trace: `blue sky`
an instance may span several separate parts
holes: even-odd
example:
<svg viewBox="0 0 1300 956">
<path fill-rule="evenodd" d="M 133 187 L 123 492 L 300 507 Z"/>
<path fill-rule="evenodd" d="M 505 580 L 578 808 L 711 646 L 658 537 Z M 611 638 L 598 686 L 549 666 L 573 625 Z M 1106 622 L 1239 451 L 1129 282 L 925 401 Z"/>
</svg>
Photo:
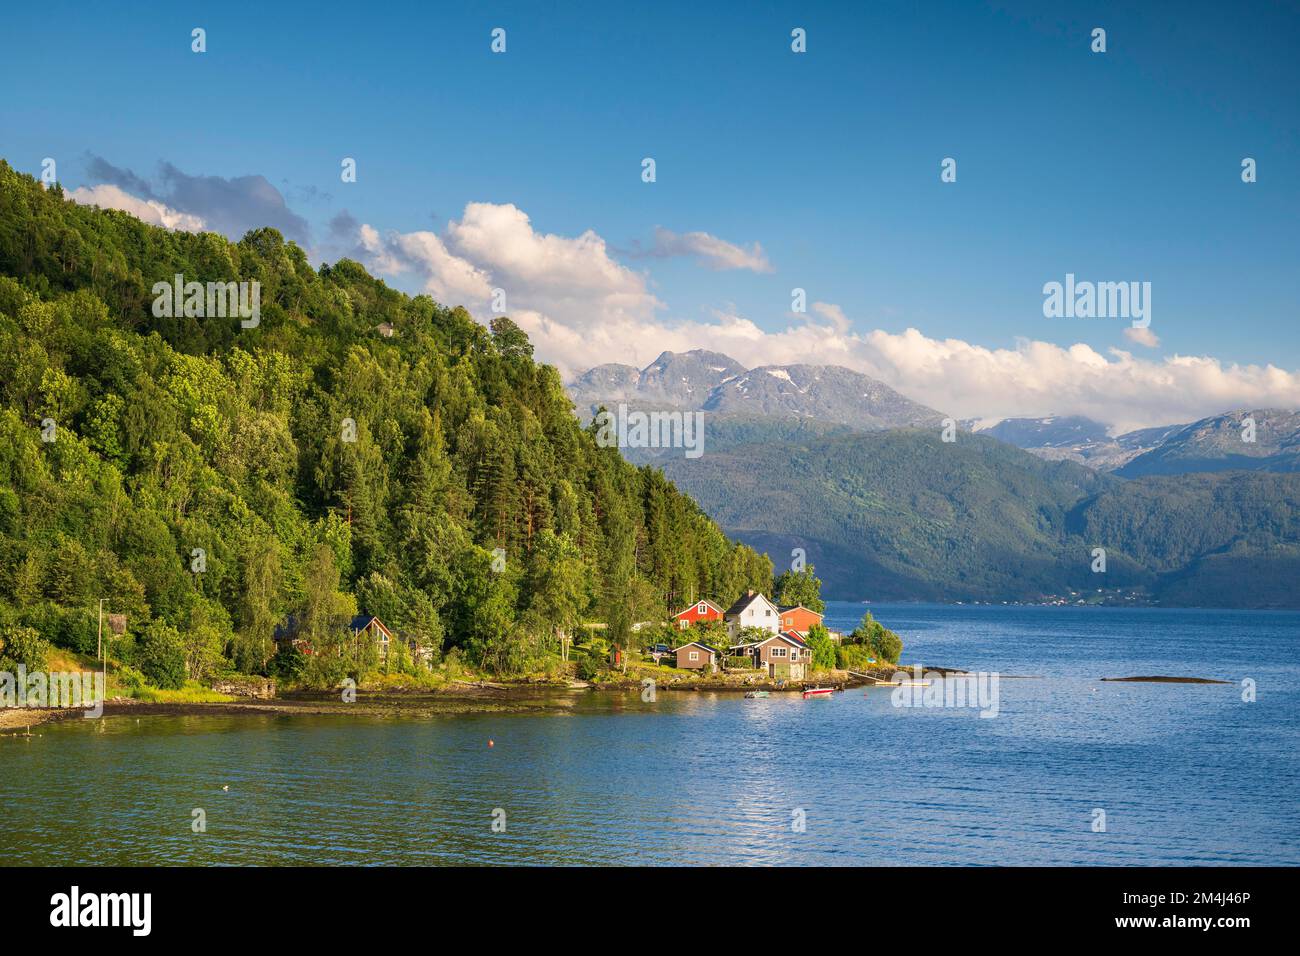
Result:
<svg viewBox="0 0 1300 956">
<path fill-rule="evenodd" d="M 1186 355 L 1300 371 L 1295 278 L 1300 257 L 1300 11 L 1293 5 L 971 3 L 469 4 L 392 3 L 13 5 L 0 40 L 0 156 L 31 174 L 50 156 L 68 188 L 97 186 L 92 157 L 158 185 L 161 162 L 192 178 L 263 176 L 307 226 L 301 238 L 317 259 L 353 250 L 329 226 L 340 212 L 384 235 L 445 234 L 472 202 L 518 206 L 537 234 L 576 239 L 589 229 L 605 243 L 607 258 L 640 277 L 654 302 L 628 320 L 694 328 L 737 315 L 766 333 L 790 327 L 790 289 L 842 311 L 851 335 L 919 333 L 984 349 L 1015 349 L 1019 340 L 1129 351 L 1148 364 Z M 1125 340 L 1123 319 L 1044 319 L 1042 285 L 1070 272 L 1083 279 L 1151 281 L 1153 348 Z M 724 268 L 690 255 L 654 254 L 656 226 L 680 235 L 698 231 L 748 250 L 758 243 L 769 269 Z M 518 284 L 538 323 L 568 321 L 554 309 L 584 309 L 583 293 Z M 1022 397 L 1025 414 L 1101 408 L 1102 397 L 1049 408 L 1041 386 Z M 1294 381 L 1271 393 L 1255 379 L 1215 399 L 1287 398 Z M 976 382 L 947 401 L 977 415 L 990 403 Z M 589 362 L 651 359 L 660 334 L 649 331 L 632 356 L 592 354 Z M 425 288 L 426 272 L 407 268 L 388 277 L 409 292 Z M 772 339 L 752 357 L 773 360 L 798 340 Z M 857 364 L 888 379 L 918 365 Z M 1258 162 L 1258 183 L 1242 184 L 1239 164 L 1248 155 Z M 488 255 L 474 262 L 496 283 L 506 268 Z M 340 183 L 339 161 L 357 158 L 358 182 Z M 201 195 L 179 193 L 199 217 L 214 220 Z M 791 28 L 806 28 L 808 53 L 791 53 Z M 939 182 L 942 158 L 957 159 L 957 183 Z M 491 54 L 489 32 L 506 28 L 507 53 Z M 191 53 L 190 30 L 206 28 L 208 52 Z M 1091 28 L 1107 29 L 1107 52 L 1090 52 Z M 583 357 L 557 343 L 555 360 L 577 367 Z M 642 183 L 640 161 L 654 156 L 658 181 Z"/>
</svg>

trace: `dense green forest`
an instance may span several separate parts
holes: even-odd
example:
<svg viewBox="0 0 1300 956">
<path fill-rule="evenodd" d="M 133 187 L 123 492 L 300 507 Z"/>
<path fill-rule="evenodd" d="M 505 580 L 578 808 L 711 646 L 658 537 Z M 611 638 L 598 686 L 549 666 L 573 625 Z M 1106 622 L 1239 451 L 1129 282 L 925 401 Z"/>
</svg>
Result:
<svg viewBox="0 0 1300 956">
<path fill-rule="evenodd" d="M 351 260 L 313 270 L 302 250 L 270 229 L 252 231 L 236 244 L 218 235 L 164 231 L 121 212 L 79 206 L 0 162 L 0 627 L 34 630 L 58 645 L 93 653 L 98 599 L 128 622 L 113 651 L 160 685 L 227 672 L 262 673 L 274 667 L 272 631 L 287 619 L 316 644 L 345 643 L 346 623 L 358 611 L 376 615 L 436 661 L 448 654 L 496 673 L 519 673 L 553 663 L 559 636 L 585 621 L 601 621 L 613 643 L 633 641 L 629 625 L 703 596 L 727 605 L 748 586 L 771 592 L 769 559 L 731 541 L 656 469 L 636 468 L 578 424 L 555 369 L 535 363 L 527 337 L 504 316 L 485 329 L 464 310 L 395 292 Z M 244 329 L 238 318 L 155 317 L 152 286 L 177 274 L 201 282 L 257 280 L 260 284 L 260 324 Z"/>
<path fill-rule="evenodd" d="M 994 439 L 962 432 L 955 443 L 944 443 L 936 431 L 897 429 L 846 436 L 738 446 L 693 459 L 664 459 L 664 472 L 697 500 L 731 534 L 778 557 L 804 547 L 826 583 L 826 596 L 839 599 L 966 601 L 1036 600 L 1109 591 L 1118 599 L 1193 606 L 1300 607 L 1300 474 L 1230 472 L 1125 480 L 1067 462 L 1048 462 Z M 1106 573 L 1093 572 L 1093 548 L 1106 549 Z"/>
</svg>

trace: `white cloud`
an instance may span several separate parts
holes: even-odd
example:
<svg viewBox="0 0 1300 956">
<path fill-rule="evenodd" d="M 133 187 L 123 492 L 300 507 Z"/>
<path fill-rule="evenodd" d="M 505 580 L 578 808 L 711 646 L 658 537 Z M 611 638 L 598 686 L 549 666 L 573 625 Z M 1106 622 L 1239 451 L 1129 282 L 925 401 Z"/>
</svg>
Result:
<svg viewBox="0 0 1300 956">
<path fill-rule="evenodd" d="M 876 377 L 911 398 L 961 418 L 1082 414 L 1124 430 L 1190 420 L 1240 407 L 1300 407 L 1300 373 L 1265 365 L 1237 365 L 1206 356 L 1137 357 L 1121 348 L 1100 353 L 1082 342 L 1067 346 L 1024 339 L 1008 347 L 990 348 L 958 339 L 935 339 L 917 330 L 853 332 L 850 320 L 835 303 L 814 302 L 809 315 L 792 318 L 785 328 L 769 332 L 744 316 L 720 311 L 703 320 L 665 319 L 665 306 L 650 290 L 647 276 L 612 259 L 604 239 L 589 230 L 574 238 L 536 232 L 526 214 L 514 206 L 472 202 L 441 236 L 428 232 L 381 235 L 370 226 L 360 226 L 358 254 L 379 272 L 420 274 L 428 291 L 449 304 L 463 304 L 485 319 L 493 287 L 507 290 L 507 313 L 530 335 L 540 359 L 555 364 L 568 378 L 598 363 L 621 362 L 643 367 L 665 350 L 682 351 L 701 348 L 722 352 L 750 367 L 799 363 L 842 365 Z"/>
<path fill-rule="evenodd" d="M 80 204 L 97 206 L 101 208 L 122 210 L 135 216 L 144 222 L 174 230 L 198 232 L 206 228 L 203 217 L 176 210 L 155 199 L 141 199 L 114 185 L 105 183 L 89 187 L 81 187 L 66 193 L 68 198 Z"/>
<path fill-rule="evenodd" d="M 1130 326 L 1124 328 L 1123 334 L 1130 341 L 1136 344 L 1149 348 L 1155 348 L 1159 346 L 1160 340 L 1148 327 L 1136 327 Z"/>
<path fill-rule="evenodd" d="M 847 333 L 852 325 L 840 306 L 830 303 L 814 302 L 812 307 L 814 312 L 830 322 L 833 327 L 840 333 Z"/>
<path fill-rule="evenodd" d="M 911 398 L 961 418 L 1038 416 L 1048 414 L 1081 414 L 1113 425 L 1120 430 L 1191 420 L 1237 408 L 1300 407 L 1300 374 L 1268 365 L 1237 365 L 1206 356 L 1175 356 L 1160 360 L 1145 360 L 1117 348 L 1103 355 L 1081 342 L 1065 347 L 1042 341 L 1021 340 L 1009 348 L 988 348 L 957 339 L 934 339 L 913 328 L 897 334 L 878 329 L 859 336 L 835 324 L 820 325 L 810 322 L 770 333 L 732 315 L 712 324 L 680 327 L 691 345 L 729 353 L 747 365 L 805 363 L 842 365 L 878 378 Z M 664 341 L 666 329 L 647 332 L 654 342 Z"/>
<path fill-rule="evenodd" d="M 760 244 L 755 242 L 747 249 L 701 231 L 679 234 L 661 227 L 656 227 L 654 245 L 648 255 L 657 257 L 692 256 L 702 265 L 714 271 L 733 270 L 747 270 L 758 273 L 769 273 L 774 271 Z"/>
<path fill-rule="evenodd" d="M 480 305 L 490 299 L 492 286 L 487 273 L 470 262 L 453 254 L 435 233 L 424 231 L 403 234 L 394 232 L 382 236 L 373 227 L 363 224 L 358 229 L 359 254 L 365 258 L 372 269 L 388 275 L 415 274 L 421 278 L 423 289 L 442 303 Z"/>
<path fill-rule="evenodd" d="M 536 340 L 549 342 L 559 355 L 554 361 L 567 373 L 605 350 L 627 344 L 607 338 L 614 329 L 641 329 L 664 305 L 649 291 L 646 277 L 611 258 L 604 240 L 590 229 L 574 239 L 535 231 L 526 214 L 513 205 L 469 203 L 459 221 L 451 221 L 442 237 L 430 232 L 381 234 L 368 224 L 359 226 L 356 254 L 373 269 L 384 274 L 415 274 L 421 277 L 424 289 L 448 304 L 462 304 L 481 317 L 488 312 L 494 287 L 506 292 L 506 312 Z"/>
</svg>

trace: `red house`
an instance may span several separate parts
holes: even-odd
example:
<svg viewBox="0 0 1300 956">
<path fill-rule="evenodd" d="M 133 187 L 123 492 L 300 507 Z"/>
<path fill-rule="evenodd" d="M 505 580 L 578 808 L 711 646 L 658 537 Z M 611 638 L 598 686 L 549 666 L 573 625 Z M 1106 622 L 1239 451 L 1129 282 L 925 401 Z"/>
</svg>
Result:
<svg viewBox="0 0 1300 956">
<path fill-rule="evenodd" d="M 813 625 L 822 623 L 823 615 L 802 606 L 780 607 L 780 622 L 781 630 L 785 632 L 792 631 L 805 637 Z"/>
<path fill-rule="evenodd" d="M 710 621 L 721 621 L 724 617 L 724 611 L 711 601 L 701 600 L 674 615 L 673 619 L 681 630 L 686 630 L 694 624 Z"/>
</svg>

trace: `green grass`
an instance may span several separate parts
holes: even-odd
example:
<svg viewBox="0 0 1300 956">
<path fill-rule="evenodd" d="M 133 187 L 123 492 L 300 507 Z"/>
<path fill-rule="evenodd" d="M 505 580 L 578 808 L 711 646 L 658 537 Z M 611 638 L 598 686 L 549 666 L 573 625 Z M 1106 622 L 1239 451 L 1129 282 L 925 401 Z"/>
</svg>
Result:
<svg viewBox="0 0 1300 956">
<path fill-rule="evenodd" d="M 186 682 L 182 688 L 173 690 L 155 688 L 147 685 L 138 689 L 134 696 L 139 700 L 151 703 L 205 703 L 228 702 L 236 699 L 216 692 L 192 680 Z"/>
</svg>

